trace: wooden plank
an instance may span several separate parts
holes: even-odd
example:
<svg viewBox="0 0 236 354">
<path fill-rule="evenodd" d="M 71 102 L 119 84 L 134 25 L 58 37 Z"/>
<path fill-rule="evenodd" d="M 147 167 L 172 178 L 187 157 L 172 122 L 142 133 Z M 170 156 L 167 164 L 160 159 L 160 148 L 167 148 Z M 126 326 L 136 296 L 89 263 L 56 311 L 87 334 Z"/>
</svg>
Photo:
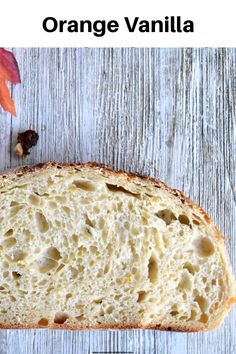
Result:
<svg viewBox="0 0 236 354">
<path fill-rule="evenodd" d="M 196 202 L 201 204 L 212 217 L 226 236 L 226 243 L 234 270 L 236 265 L 235 239 L 236 163 L 235 153 L 236 143 L 236 49 L 137 49 L 131 48 L 103 49 L 73 48 L 56 49 L 20 48 L 14 50 L 21 70 L 22 84 L 14 87 L 13 93 L 18 113 L 17 119 L 1 112 L 0 131 L 0 171 L 24 164 L 33 164 L 47 160 L 68 161 L 97 161 L 111 166 L 160 178 L 172 187 L 181 189 Z M 95 351 L 131 351 L 135 353 L 186 353 L 190 354 L 221 353 L 236 353 L 236 338 L 233 330 L 236 326 L 235 308 L 226 320 L 225 325 L 213 332 L 192 334 L 170 333 L 138 330 L 128 331 L 52 331 L 42 330 L 0 331 L 0 354 L 63 353 L 91 353 Z M 36 129 L 40 136 L 39 143 L 23 163 L 14 156 L 13 149 L 18 131 L 30 128 Z"/>
</svg>

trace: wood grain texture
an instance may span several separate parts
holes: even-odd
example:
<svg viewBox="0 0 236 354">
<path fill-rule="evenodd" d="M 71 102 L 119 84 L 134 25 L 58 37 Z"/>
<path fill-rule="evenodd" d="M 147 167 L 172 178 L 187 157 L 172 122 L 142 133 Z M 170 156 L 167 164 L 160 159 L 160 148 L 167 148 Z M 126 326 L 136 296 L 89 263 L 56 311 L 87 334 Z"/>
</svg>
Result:
<svg viewBox="0 0 236 354">
<path fill-rule="evenodd" d="M 113 167 L 158 177 L 171 186 L 182 190 L 208 212 L 226 236 L 226 244 L 234 270 L 236 265 L 236 153 L 236 49 L 65 49 L 14 49 L 21 70 L 22 84 L 12 89 L 17 109 L 17 118 L 13 118 L 0 110 L 0 171 L 23 164 L 33 164 L 49 160 L 66 161 L 92 161 L 101 162 Z M 191 334 L 158 332 L 148 330 L 108 331 L 5 330 L 0 332 L 0 354 L 62 353 L 67 354 L 101 352 L 129 351 L 135 354 L 207 354 L 236 353 L 236 316 L 235 307 L 222 327 L 212 332 Z M 29 128 L 37 129 L 40 137 L 37 147 L 33 148 L 31 154 L 23 163 L 14 156 L 13 150 L 18 132 Z"/>
</svg>

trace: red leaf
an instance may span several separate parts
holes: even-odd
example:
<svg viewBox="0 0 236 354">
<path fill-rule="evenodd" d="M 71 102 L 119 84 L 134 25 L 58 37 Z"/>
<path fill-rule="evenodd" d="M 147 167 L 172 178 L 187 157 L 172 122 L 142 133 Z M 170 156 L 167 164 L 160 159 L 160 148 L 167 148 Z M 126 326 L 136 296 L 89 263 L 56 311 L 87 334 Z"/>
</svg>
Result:
<svg viewBox="0 0 236 354">
<path fill-rule="evenodd" d="M 16 116 L 16 112 L 14 102 L 10 95 L 10 92 L 6 84 L 6 82 L 4 79 L 0 79 L 0 103 L 4 110 L 10 113 L 15 116 Z"/>
<path fill-rule="evenodd" d="M 0 78 L 2 78 L 9 81 L 14 84 L 19 83 L 21 82 L 19 70 L 17 62 L 14 56 L 11 52 L 4 49 L 5 48 L 0 48 Z"/>
<path fill-rule="evenodd" d="M 16 112 L 14 102 L 10 95 L 10 92 L 7 86 L 6 81 L 10 81 L 13 84 L 19 83 L 21 82 L 19 70 L 17 62 L 14 56 L 11 52 L 4 49 L 5 48 L 0 48 L 0 104 L 4 110 L 10 113 L 15 116 Z"/>
</svg>

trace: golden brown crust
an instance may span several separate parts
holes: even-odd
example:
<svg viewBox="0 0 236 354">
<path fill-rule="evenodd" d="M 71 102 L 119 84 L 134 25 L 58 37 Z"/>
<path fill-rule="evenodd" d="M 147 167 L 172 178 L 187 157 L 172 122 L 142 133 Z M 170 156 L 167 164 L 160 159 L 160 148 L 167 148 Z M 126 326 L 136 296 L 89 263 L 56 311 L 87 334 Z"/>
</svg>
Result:
<svg viewBox="0 0 236 354">
<path fill-rule="evenodd" d="M 73 326 L 65 324 L 59 325 L 55 324 L 46 326 L 41 326 L 37 324 L 33 325 L 4 325 L 0 324 L 0 329 L 52 329 L 75 330 L 118 330 L 141 329 L 161 330 L 165 331 L 186 332 L 194 332 L 204 330 L 204 326 L 200 327 L 179 326 L 175 324 L 171 324 L 165 325 L 162 324 L 153 326 L 147 325 L 138 324 L 122 325 L 111 325 L 107 326 L 103 325 L 91 326 Z"/>
<path fill-rule="evenodd" d="M 203 209 L 196 204 L 192 203 L 181 191 L 169 187 L 159 180 L 157 179 L 132 173 L 125 172 L 120 170 L 116 171 L 102 164 L 91 162 L 81 164 L 71 163 L 65 163 L 50 162 L 46 163 L 41 163 L 31 167 L 26 166 L 24 167 L 11 170 L 6 174 L 0 175 L 0 181 L 13 175 L 22 176 L 53 167 L 60 169 L 65 168 L 73 168 L 78 171 L 87 168 L 99 170 L 104 176 L 108 176 L 113 175 L 125 177 L 128 181 L 136 183 L 141 182 L 147 182 L 154 186 L 154 187 L 163 189 L 179 199 L 182 203 L 187 205 L 192 209 L 198 210 L 202 215 L 207 223 L 213 227 L 218 241 L 222 244 L 224 241 L 224 237 L 216 226 Z M 150 325 L 138 324 L 107 326 L 102 325 L 92 326 L 73 326 L 65 324 L 61 325 L 56 324 L 45 326 L 41 326 L 37 324 L 31 325 L 6 325 L 0 324 L 0 329 L 31 329 L 35 328 L 56 329 L 80 330 L 93 329 L 98 329 L 102 330 L 111 329 L 115 330 L 122 329 L 145 329 L 162 330 L 186 332 L 194 332 L 202 330 L 212 329 L 218 326 L 218 322 L 213 324 L 208 329 L 204 325 L 200 325 L 197 327 L 193 327 L 175 324 L 168 324 Z M 224 311 L 227 313 L 236 301 L 236 296 L 231 296 L 227 301 L 227 309 Z"/>
</svg>

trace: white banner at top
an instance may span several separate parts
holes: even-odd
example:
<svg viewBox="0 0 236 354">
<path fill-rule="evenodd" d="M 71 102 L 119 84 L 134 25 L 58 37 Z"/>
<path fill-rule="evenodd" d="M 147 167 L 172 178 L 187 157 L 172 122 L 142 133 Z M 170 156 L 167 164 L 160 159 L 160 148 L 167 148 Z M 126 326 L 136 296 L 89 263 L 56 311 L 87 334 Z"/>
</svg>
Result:
<svg viewBox="0 0 236 354">
<path fill-rule="evenodd" d="M 236 26 L 234 1 L 190 0 L 161 1 L 155 0 L 138 1 L 124 0 L 87 0 L 83 1 L 75 0 L 60 1 L 56 0 L 13 0 L 9 1 L 2 1 L 0 15 L 0 30 L 1 46 L 6 47 L 188 47 L 203 47 L 207 46 L 214 47 L 236 47 Z"/>
</svg>

